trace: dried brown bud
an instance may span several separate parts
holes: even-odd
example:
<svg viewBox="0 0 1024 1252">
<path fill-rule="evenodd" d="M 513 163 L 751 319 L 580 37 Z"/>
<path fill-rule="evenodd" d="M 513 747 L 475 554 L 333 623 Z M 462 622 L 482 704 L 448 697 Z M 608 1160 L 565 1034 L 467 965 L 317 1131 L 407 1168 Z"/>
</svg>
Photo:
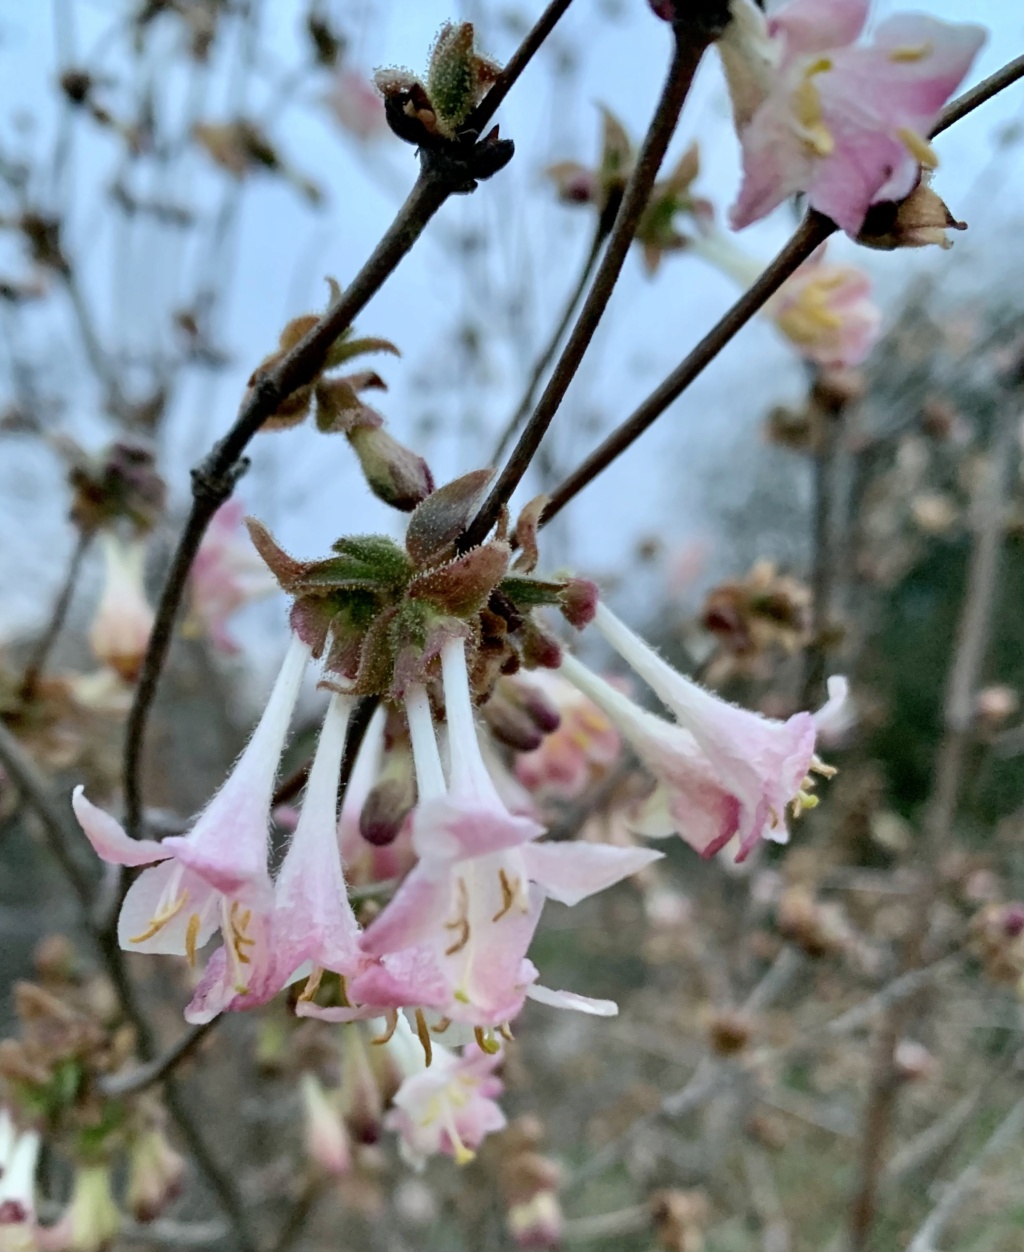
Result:
<svg viewBox="0 0 1024 1252">
<path fill-rule="evenodd" d="M 748 1016 L 738 1009 L 724 1009 L 716 1012 L 711 1019 L 708 1030 L 710 1046 L 715 1053 L 722 1056 L 731 1056 L 743 1050 L 749 1042 L 752 1032 L 752 1024 Z"/>
<path fill-rule="evenodd" d="M 901 202 L 877 204 L 870 208 L 857 241 L 864 245 L 881 250 L 936 245 L 944 249 L 950 248 L 952 243 L 947 234 L 948 230 L 966 231 L 967 224 L 956 219 L 943 201 L 928 185 L 923 178 L 915 190 Z"/>
</svg>

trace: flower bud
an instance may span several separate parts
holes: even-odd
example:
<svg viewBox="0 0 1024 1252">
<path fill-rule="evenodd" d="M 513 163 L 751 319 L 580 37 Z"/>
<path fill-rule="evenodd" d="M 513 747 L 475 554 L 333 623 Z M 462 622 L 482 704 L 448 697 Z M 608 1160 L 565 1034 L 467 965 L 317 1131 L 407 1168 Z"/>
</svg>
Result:
<svg viewBox="0 0 1024 1252">
<path fill-rule="evenodd" d="M 78 1166 L 75 1173 L 72 1196 L 67 1212 L 58 1224 L 63 1237 L 53 1245 L 63 1247 L 69 1252 L 102 1252 L 114 1242 L 120 1230 L 121 1216 L 112 1194 L 109 1165 Z"/>
<path fill-rule="evenodd" d="M 337 1106 L 314 1075 L 306 1073 L 301 1076 L 300 1083 L 305 1119 L 305 1136 L 306 1150 L 311 1161 L 329 1175 L 341 1177 L 351 1169 L 351 1151 L 344 1123 Z"/>
<path fill-rule="evenodd" d="M 403 739 L 395 742 L 384 754 L 380 774 L 366 797 L 359 815 L 359 833 L 366 842 L 376 847 L 386 847 L 396 839 L 416 801 L 412 757 L 407 742 Z"/>
<path fill-rule="evenodd" d="M 128 1207 L 138 1222 L 153 1221 L 180 1193 L 185 1169 L 185 1161 L 173 1148 L 159 1127 L 144 1131 L 135 1141 L 130 1151 L 129 1177 L 126 1195 Z"/>
<path fill-rule="evenodd" d="M 380 1137 L 385 1101 L 385 1094 L 374 1068 L 375 1054 L 383 1052 L 381 1048 L 368 1049 L 362 1026 L 356 1023 L 345 1028 L 342 1047 L 341 1110 L 345 1125 L 355 1141 L 362 1144 L 375 1144 Z M 386 1081 L 388 1097 L 393 1094 L 400 1079 Z"/>
<path fill-rule="evenodd" d="M 404 512 L 410 512 L 434 490 L 433 478 L 425 460 L 400 443 L 383 429 L 367 425 L 357 427 L 348 433 L 349 441 L 356 453 L 371 491 L 382 501 Z"/>
<path fill-rule="evenodd" d="M 515 1245 L 520 1248 L 557 1248 L 563 1245 L 564 1219 L 557 1193 L 551 1189 L 538 1190 L 528 1201 L 508 1207 L 506 1218 L 507 1229 Z"/>
<path fill-rule="evenodd" d="M 136 681 L 155 617 L 146 597 L 144 582 L 145 547 L 141 541 L 125 542 L 111 534 L 103 534 L 105 580 L 100 602 L 89 632 L 90 645 L 98 658 L 116 670 L 126 682 Z"/>
</svg>

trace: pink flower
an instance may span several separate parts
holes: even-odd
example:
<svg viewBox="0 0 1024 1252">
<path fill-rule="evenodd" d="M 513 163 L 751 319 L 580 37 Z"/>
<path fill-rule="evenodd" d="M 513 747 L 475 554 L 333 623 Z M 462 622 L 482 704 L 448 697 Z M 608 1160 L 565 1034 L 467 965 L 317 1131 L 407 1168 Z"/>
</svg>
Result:
<svg viewBox="0 0 1024 1252">
<path fill-rule="evenodd" d="M 387 907 L 363 935 L 362 948 L 381 962 L 351 984 L 352 999 L 382 1006 L 421 1005 L 473 1026 L 492 1027 L 508 1021 L 520 1011 L 525 995 L 551 1004 L 604 1014 L 616 1012 L 615 1005 L 533 986 L 538 973 L 525 956 L 547 896 L 571 905 L 631 874 L 655 858 L 647 851 L 582 844 L 536 844 L 543 828 L 530 818 L 511 815 L 499 797 L 485 765 L 476 735 L 463 640 L 457 637 L 444 644 L 441 654 L 451 770 L 447 788 L 424 689 L 412 688 L 406 700 L 420 799 L 414 814 L 413 842 L 420 860 Z"/>
<path fill-rule="evenodd" d="M 345 131 L 362 142 L 368 142 L 388 133 L 383 97 L 363 74 L 349 67 L 342 67 L 335 76 L 327 102 L 336 119 Z"/>
<path fill-rule="evenodd" d="M 872 203 L 903 200 L 917 184 L 922 166 L 931 170 L 938 161 L 926 138 L 941 109 L 963 79 L 986 37 L 981 26 L 945 23 L 924 15 L 906 14 L 891 18 L 878 27 L 871 45 L 856 45 L 868 17 L 869 0 L 791 0 L 767 18 L 752 0 L 732 0 L 733 20 L 719 43 L 743 151 L 744 180 L 730 220 L 737 229 L 755 222 L 796 192 L 807 192 L 809 203 L 855 237 Z"/>
<path fill-rule="evenodd" d="M 127 682 L 134 682 L 137 677 L 147 646 L 154 619 L 153 611 L 147 599 L 144 584 L 145 544 L 142 540 L 125 541 L 108 532 L 102 535 L 105 575 L 101 598 L 89 632 L 89 642 L 97 658 L 109 665 Z"/>
<path fill-rule="evenodd" d="M 277 590 L 277 583 L 256 553 L 243 527 L 244 505 L 240 500 L 229 500 L 218 509 L 212 519 L 198 551 L 189 576 L 190 612 L 189 629 L 200 629 L 220 651 L 231 654 L 238 651 L 238 645 L 228 632 L 227 623 L 233 614 L 253 600 L 269 595 Z"/>
<path fill-rule="evenodd" d="M 501 1094 L 503 1084 L 493 1073 L 502 1060 L 500 1049 L 490 1054 L 473 1044 L 466 1045 L 461 1056 L 433 1041 L 431 1061 L 427 1065 L 422 1048 L 405 1017 L 400 1014 L 394 1034 L 385 1046 L 394 1057 L 405 1076 L 393 1100 L 393 1107 L 385 1117 L 384 1126 L 398 1133 L 401 1156 L 407 1163 L 420 1170 L 430 1156 L 443 1153 L 452 1156 L 459 1165 L 472 1161 L 479 1145 L 488 1134 L 503 1128 L 507 1122 L 495 1098 Z"/>
<path fill-rule="evenodd" d="M 318 1079 L 313 1074 L 305 1073 L 300 1077 L 300 1091 L 304 1110 L 306 1152 L 310 1159 L 328 1175 L 339 1177 L 349 1172 L 352 1163 L 350 1143 L 344 1121 L 336 1100 L 332 1100 Z"/>
<path fill-rule="evenodd" d="M 824 249 L 820 249 L 780 288 L 765 310 L 806 360 L 827 368 L 851 367 L 862 363 L 878 339 L 881 327 L 881 314 L 871 299 L 871 280 L 863 271 L 851 266 L 830 264 L 823 261 Z"/>
<path fill-rule="evenodd" d="M 275 778 L 294 706 L 311 650 L 294 636 L 266 707 L 246 747 L 223 786 L 196 819 L 187 835 L 167 838 L 160 842 L 132 839 L 114 819 L 87 800 L 81 785 L 72 793 L 75 815 L 97 853 L 108 863 L 134 867 L 164 862 L 146 870 L 135 880 L 124 899 L 118 923 L 119 942 L 125 950 L 184 955 L 194 964 L 196 953 L 220 928 L 225 945 L 214 954 L 185 1016 L 190 1022 L 207 1021 L 225 1008 L 241 1007 L 264 1000 L 276 974 L 270 932 L 274 893 L 267 866 L 269 818 Z"/>
<path fill-rule="evenodd" d="M 674 725 L 639 708 L 569 655 L 563 660 L 562 673 L 589 695 L 612 717 L 660 784 L 640 821 L 650 834 L 668 834 L 674 829 L 701 854 L 708 857 L 738 836 L 738 859 L 743 859 L 762 837 L 782 842 L 788 838 L 784 815 L 791 804 L 797 812 L 818 802 L 809 792 L 810 772 L 831 773 L 814 755 L 815 721 L 810 713 L 798 713 L 783 723 L 729 704 L 678 673 L 601 603 L 593 624 L 676 716 Z"/>
<path fill-rule="evenodd" d="M 515 775 L 531 791 L 539 791 L 568 800 L 576 798 L 619 757 L 621 741 L 618 733 L 606 714 L 569 682 L 552 671 L 535 670 L 522 677 L 521 682 L 537 687 L 560 713 L 560 724 L 545 736 L 540 746 L 533 751 L 516 754 Z"/>
<path fill-rule="evenodd" d="M 33 1252 L 37 1245 L 37 1232 L 35 1208 L 35 1175 L 40 1145 L 40 1136 L 34 1131 L 19 1131 L 15 1126 L 6 1108 L 0 1108 L 0 1248 L 5 1252 Z"/>
</svg>

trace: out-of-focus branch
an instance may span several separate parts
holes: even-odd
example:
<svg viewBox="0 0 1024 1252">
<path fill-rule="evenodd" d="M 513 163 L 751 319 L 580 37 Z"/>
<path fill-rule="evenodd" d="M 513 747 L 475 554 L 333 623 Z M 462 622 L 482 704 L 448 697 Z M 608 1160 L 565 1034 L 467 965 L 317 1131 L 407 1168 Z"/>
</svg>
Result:
<svg viewBox="0 0 1024 1252">
<path fill-rule="evenodd" d="M 908 1245 L 907 1252 L 938 1252 L 936 1242 L 958 1210 L 983 1179 L 986 1161 L 1012 1144 L 1024 1130 L 1024 1098 L 1016 1103 L 970 1163 L 944 1191 L 940 1200 Z"/>
<path fill-rule="evenodd" d="M 126 827 L 133 836 L 140 836 L 142 812 L 141 766 L 147 721 L 167 655 L 191 566 L 210 519 L 249 466 L 243 455 L 253 437 L 286 397 L 316 377 L 330 348 L 403 260 L 449 195 L 464 187 L 464 180 L 456 185 L 447 163 L 422 159 L 420 173 L 410 193 L 373 253 L 348 287 L 308 334 L 271 369 L 260 372 L 244 399 L 234 425 L 192 472 L 193 503 L 167 573 L 125 732 L 123 771 Z M 472 116 L 469 129 L 483 127 L 572 1 L 554 0 L 526 37 Z"/>
<path fill-rule="evenodd" d="M 102 1080 L 100 1086 L 102 1093 L 109 1097 L 121 1097 L 138 1093 L 160 1082 L 193 1052 L 206 1035 L 210 1032 L 220 1018 L 214 1018 L 207 1022 L 189 1028 L 162 1054 L 146 1064 L 126 1073 L 114 1074 Z"/>
<path fill-rule="evenodd" d="M 834 579 L 838 573 L 836 523 L 834 502 L 843 417 L 842 412 L 826 411 L 823 406 L 820 417 L 820 444 L 814 451 L 813 472 L 813 563 L 811 575 L 812 606 L 811 611 L 811 640 L 806 652 L 801 708 L 812 707 L 822 702 L 828 661 L 828 646 L 833 606 Z"/>
<path fill-rule="evenodd" d="M 609 302 L 675 128 L 698 65 L 710 41 L 710 34 L 680 26 L 674 29 L 675 40 L 669 69 L 660 97 L 626 189 L 595 278 L 572 333 L 535 408 L 497 481 L 464 535 L 462 545 L 465 550 L 483 541 L 525 474 L 578 369 Z"/>
<path fill-rule="evenodd" d="M 541 524 L 549 522 L 581 491 L 636 441 L 703 371 L 784 282 L 836 229 L 835 224 L 821 214 L 811 212 L 804 219 L 790 240 L 761 276 L 687 356 L 627 419 L 555 489 L 541 519 Z M 1024 76 L 1024 57 L 1019 57 L 947 105 L 929 135 L 933 138 Z"/>
<path fill-rule="evenodd" d="M 998 577 L 1004 536 L 1007 481 L 1015 444 L 1015 423 L 1010 420 L 1011 407 L 1005 401 L 992 437 L 987 471 L 973 503 L 975 536 L 958 635 L 949 672 L 944 710 L 944 733 L 936 759 L 932 794 L 925 812 L 919 855 L 924 873 L 911 913 L 911 921 L 902 957 L 903 971 L 917 970 L 925 954 L 940 858 L 950 839 L 961 790 L 974 713 L 974 701 L 989 640 L 991 620 L 999 588 Z M 852 1204 L 848 1231 L 850 1252 L 865 1252 L 874 1223 L 885 1156 L 900 1087 L 893 1053 L 915 1010 L 911 999 L 891 1010 L 877 1038 L 861 1143 L 859 1179 Z"/>
<path fill-rule="evenodd" d="M 519 404 L 505 427 L 491 459 L 495 463 L 501 459 L 515 434 L 533 406 L 541 379 L 549 367 L 582 298 L 598 261 L 603 243 L 607 236 L 600 221 L 577 281 L 573 288 L 562 315 L 546 346 L 537 359 Z"/>
<path fill-rule="evenodd" d="M 64 579 L 45 630 L 35 645 L 28 661 L 19 690 L 19 699 L 24 703 L 29 703 L 32 699 L 50 653 L 64 625 L 84 559 L 92 540 L 93 531 L 81 530 L 74 546 Z"/>
</svg>

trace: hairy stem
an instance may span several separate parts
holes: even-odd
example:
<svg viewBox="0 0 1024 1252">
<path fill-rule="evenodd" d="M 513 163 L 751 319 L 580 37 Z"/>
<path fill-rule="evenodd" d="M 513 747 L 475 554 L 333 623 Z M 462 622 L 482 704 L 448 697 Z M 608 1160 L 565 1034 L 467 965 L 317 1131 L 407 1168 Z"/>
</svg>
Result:
<svg viewBox="0 0 1024 1252">
<path fill-rule="evenodd" d="M 527 470 L 578 369 L 609 302 L 680 115 L 695 72 L 710 39 L 691 37 L 676 29 L 671 62 L 658 104 L 628 183 L 598 270 L 572 333 L 535 408 L 497 481 L 464 535 L 461 546 L 465 549 L 482 542 Z"/>
</svg>

